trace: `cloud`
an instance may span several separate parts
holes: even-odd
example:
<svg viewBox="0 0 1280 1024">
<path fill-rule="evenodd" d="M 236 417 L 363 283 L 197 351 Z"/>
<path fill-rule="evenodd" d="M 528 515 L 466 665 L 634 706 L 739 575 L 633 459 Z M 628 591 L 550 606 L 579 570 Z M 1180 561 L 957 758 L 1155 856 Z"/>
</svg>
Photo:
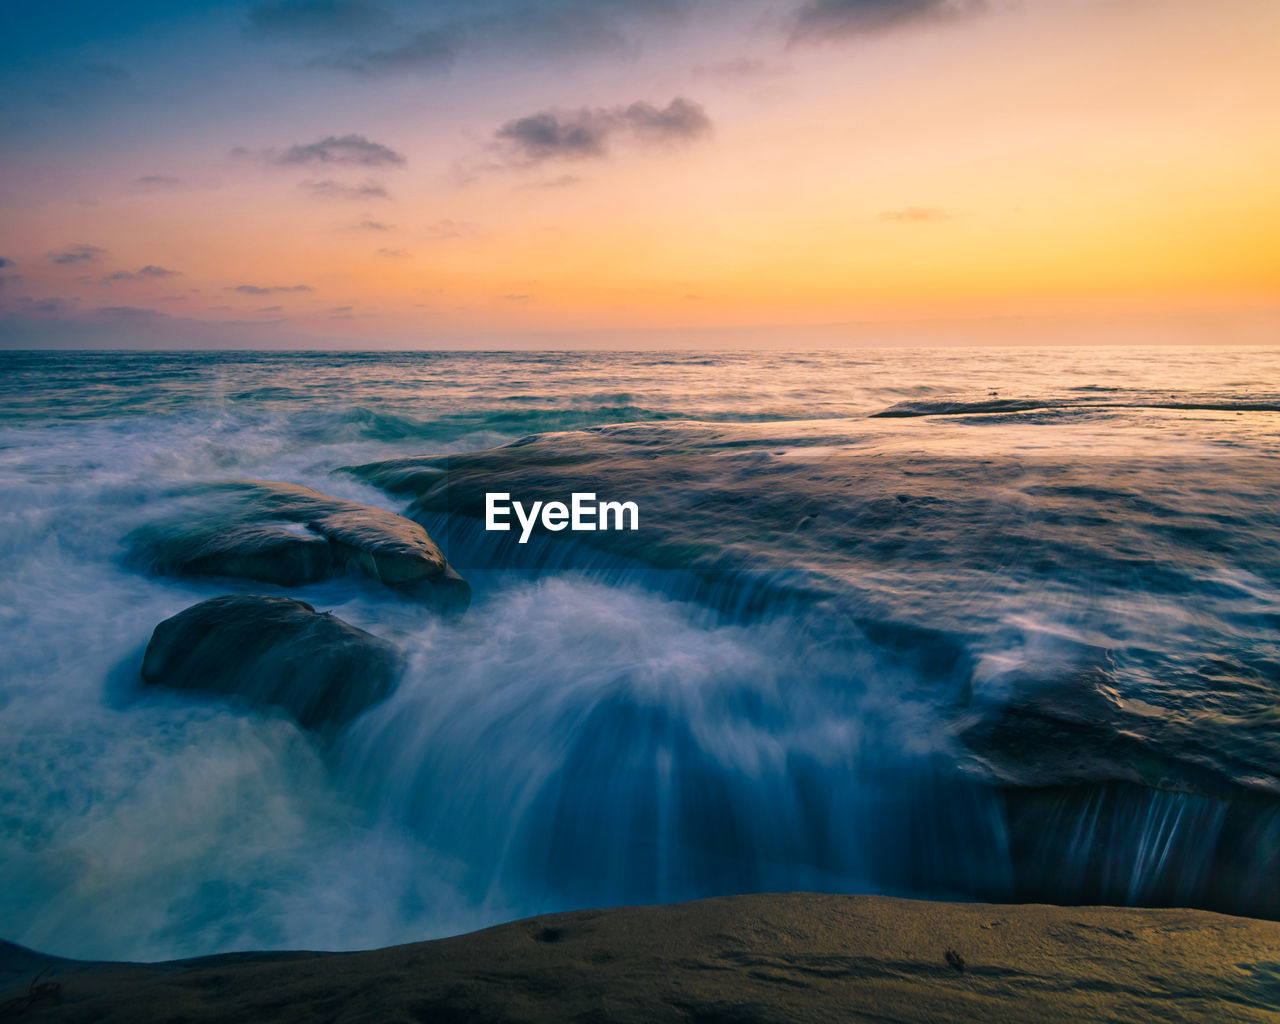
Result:
<svg viewBox="0 0 1280 1024">
<path fill-rule="evenodd" d="M 119 271 L 106 275 L 101 279 L 101 283 L 108 284 L 123 281 L 135 281 L 180 276 L 180 272 L 155 265 L 147 265 L 135 271 Z"/>
<path fill-rule="evenodd" d="M 249 33 L 265 36 L 314 38 L 345 37 L 369 32 L 389 26 L 393 18 L 388 8 L 368 0 L 266 0 L 251 8 L 245 28 Z"/>
<path fill-rule="evenodd" d="M 633 103 L 620 114 L 620 121 L 644 140 L 650 142 L 663 142 L 695 139 L 710 133 L 712 125 L 701 105 L 681 97 L 676 97 L 665 108 L 659 109 L 646 102 Z"/>
<path fill-rule="evenodd" d="M 425 236 L 433 240 L 446 240 L 479 236 L 483 233 L 478 226 L 469 222 L 442 219 L 431 224 L 425 229 Z"/>
<path fill-rule="evenodd" d="M 18 305 L 15 311 L 37 315 L 59 315 L 74 312 L 75 302 L 56 297 L 51 297 L 40 300 L 35 299 L 30 296 L 19 296 L 17 300 Z"/>
<path fill-rule="evenodd" d="M 572 160 L 601 157 L 607 154 L 611 141 L 620 134 L 629 135 L 646 145 L 692 140 L 710 133 L 713 125 L 700 104 L 678 96 L 662 109 L 644 101 L 608 109 L 580 109 L 576 111 L 545 111 L 507 122 L 494 132 L 495 143 L 504 151 L 509 163 L 528 166 L 554 159 Z"/>
<path fill-rule="evenodd" d="M 391 232 L 396 230 L 395 226 L 367 218 L 353 226 L 356 230 L 360 230 L 380 232 Z"/>
<path fill-rule="evenodd" d="M 402 259 L 410 257 L 411 253 L 407 250 L 395 248 L 379 248 L 375 254 L 385 258 L 396 259 Z"/>
<path fill-rule="evenodd" d="M 312 286 L 303 284 L 286 286 L 279 285 L 273 286 L 262 286 L 246 284 L 242 284 L 226 289 L 243 294 L 259 296 L 273 294 L 311 292 L 315 290 Z"/>
<path fill-rule="evenodd" d="M 401 72 L 428 72 L 450 69 L 456 58 L 460 39 L 452 28 L 428 29 L 418 32 L 402 43 L 381 49 L 348 50 L 343 53 L 320 58 L 313 61 L 313 66 L 332 68 L 363 76 L 373 77 Z"/>
<path fill-rule="evenodd" d="M 347 184 L 333 180 L 303 181 L 299 187 L 314 198 L 344 200 L 390 199 L 390 195 L 384 186 L 378 182 L 368 181 L 355 185 Z"/>
<path fill-rule="evenodd" d="M 498 142 L 509 143 L 513 152 L 524 157 L 529 163 L 557 157 L 576 158 L 604 155 L 607 151 L 607 140 L 615 126 L 612 117 L 605 112 L 584 109 L 574 113 L 543 112 L 507 122 L 494 133 Z"/>
<path fill-rule="evenodd" d="M 739 82 L 755 80 L 775 76 L 782 70 L 762 59 L 743 56 L 707 64 L 696 65 L 693 69 L 694 78 L 707 79 L 725 82 Z"/>
<path fill-rule="evenodd" d="M 135 179 L 133 183 L 135 187 L 148 190 L 161 191 L 183 188 L 186 184 L 182 179 L 167 175 L 154 174 L 141 176 Z"/>
<path fill-rule="evenodd" d="M 149 319 L 168 316 L 155 310 L 143 307 L 127 306 L 106 306 L 94 308 L 93 313 L 110 319 Z"/>
<path fill-rule="evenodd" d="M 108 305 L 80 310 L 68 303 L 52 299 L 38 302 L 29 298 L 11 307 L 0 307 L 0 348 L 142 349 L 165 350 L 177 347 L 201 349 L 218 348 L 255 348 L 272 343 L 289 345 L 294 348 L 305 347 L 306 336 L 300 335 L 274 342 L 273 337 L 281 331 L 275 322 L 262 319 L 200 319 L 181 317 L 140 306 Z"/>
<path fill-rule="evenodd" d="M 572 174 L 564 174 L 548 179 L 526 183 L 521 187 L 535 189 L 557 189 L 571 187 L 578 184 L 583 180 L 580 176 Z"/>
<path fill-rule="evenodd" d="M 508 0 L 501 11 L 478 13 L 468 25 L 474 34 L 544 53 L 634 52 L 637 30 L 656 24 L 675 22 L 699 6 L 714 7 L 712 0 L 573 0 Z"/>
<path fill-rule="evenodd" d="M 951 219 L 951 215 L 945 210 L 938 208 L 913 206 L 900 209 L 883 211 L 878 214 L 878 219 L 883 221 L 901 223 L 935 223 Z"/>
<path fill-rule="evenodd" d="M 16 262 L 11 259 L 0 257 L 0 269 L 7 269 L 16 266 Z"/>
<path fill-rule="evenodd" d="M 257 309 L 256 312 L 263 313 L 277 313 L 283 311 L 283 306 L 279 305 L 271 305 L 273 306 L 262 307 Z"/>
<path fill-rule="evenodd" d="M 108 251 L 98 246 L 79 244 L 60 251 L 50 251 L 45 255 L 53 264 L 64 266 L 74 266 L 92 262 Z"/>
<path fill-rule="evenodd" d="M 938 23 L 970 17 L 986 10 L 986 0 L 807 0 L 796 13 L 792 21 L 791 42 L 815 42 L 840 37 L 871 35 L 916 24 Z"/>
<path fill-rule="evenodd" d="M 706 0 L 493 0 L 487 3 L 460 4 L 453 0 L 420 0 L 411 8 L 419 20 L 413 25 L 394 25 L 375 43 L 354 46 L 312 59 L 311 65 L 363 76 L 380 76 L 403 73 L 433 73 L 448 69 L 464 52 L 485 51 L 505 55 L 513 50 L 522 55 L 578 57 L 598 53 L 635 53 L 635 31 L 645 25 L 678 19 Z"/>
<path fill-rule="evenodd" d="M 271 156 L 271 162 L 283 166 L 296 165 L 331 164 L 372 167 L 399 166 L 406 164 L 406 158 L 401 154 L 381 144 L 374 142 L 359 134 L 350 134 L 342 136 L 329 136 L 314 143 L 293 145 L 280 154 Z"/>
</svg>

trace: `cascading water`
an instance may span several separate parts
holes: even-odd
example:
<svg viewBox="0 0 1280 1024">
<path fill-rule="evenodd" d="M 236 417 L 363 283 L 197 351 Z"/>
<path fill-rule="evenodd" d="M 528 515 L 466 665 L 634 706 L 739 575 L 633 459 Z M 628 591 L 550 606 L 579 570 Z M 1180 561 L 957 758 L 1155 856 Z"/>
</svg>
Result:
<svg viewBox="0 0 1280 1024">
<path fill-rule="evenodd" d="M 338 773 L 351 779 L 361 804 L 378 806 L 465 866 L 477 897 L 533 892 L 562 905 L 665 901 L 707 894 L 782 889 L 997 891 L 1008 886 L 1009 867 L 996 796 L 960 777 L 937 749 L 930 708 L 900 699 L 913 685 L 866 641 L 813 643 L 804 623 L 787 616 L 745 624 L 723 624 L 708 612 L 640 590 L 559 577 L 500 588 L 458 627 L 443 627 L 417 652 L 397 695 L 358 722 L 338 746 Z"/>
<path fill-rule="evenodd" d="M 1246 390 L 1232 353 L 1055 353 L 882 353 L 700 357 L 362 355 L 8 356 L 0 392 L 0 870 L 3 937 L 65 955 L 154 959 L 242 948 L 358 948 L 421 939 L 556 909 L 773 889 L 879 892 L 934 897 L 1192 904 L 1280 917 L 1276 623 L 1280 621 L 1280 524 L 1275 513 L 1274 396 Z M 595 444 L 617 445 L 588 470 L 652 488 L 633 548 L 535 536 L 525 547 L 487 535 L 466 508 L 413 510 L 471 582 L 476 599 L 463 618 L 444 618 L 387 589 L 345 577 L 286 592 L 397 644 L 408 660 L 394 695 L 337 733 L 317 737 L 275 713 L 139 687 L 140 653 L 156 623 L 202 599 L 234 589 L 286 594 L 280 587 L 145 576 L 125 558 L 124 537 L 176 508 L 175 490 L 192 483 L 241 478 L 293 481 L 345 499 L 411 512 L 415 494 L 386 491 L 337 469 L 389 459 L 484 450 L 527 431 L 576 430 L 625 419 L 649 422 L 457 460 L 467 473 L 521 473 L 520 453 L 569 467 Z M 1017 408 L 964 410 L 998 375 L 1001 392 L 1028 396 Z M 933 403 L 920 415 L 869 418 L 904 401 Z M 1280 370 L 1276 354 L 1251 353 L 1251 374 Z"/>
</svg>

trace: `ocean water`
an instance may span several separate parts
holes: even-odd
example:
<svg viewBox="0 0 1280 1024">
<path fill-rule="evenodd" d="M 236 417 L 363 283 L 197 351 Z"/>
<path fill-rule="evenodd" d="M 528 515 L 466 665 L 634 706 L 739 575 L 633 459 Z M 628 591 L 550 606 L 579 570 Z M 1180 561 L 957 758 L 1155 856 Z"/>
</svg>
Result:
<svg viewBox="0 0 1280 1024">
<path fill-rule="evenodd" d="M 1280 918 L 1280 349 L 1180 348 L 857 350 L 839 353 L 0 353 L 0 937 L 66 956 L 153 959 L 260 948 L 355 949 L 435 937 L 548 911 L 764 890 L 879 892 L 935 898 L 1194 905 Z M 426 524 L 475 591 L 467 614 L 447 620 L 388 590 L 346 578 L 300 588 L 146 576 L 125 559 L 125 537 L 171 513 L 191 483 L 246 478 L 287 481 L 411 515 Z M 201 599 L 234 590 L 289 593 L 400 645 L 408 662 L 396 693 L 334 736 L 315 737 L 278 714 L 140 687 L 140 657 L 155 624 Z M 517 498 L 562 497 L 580 488 L 638 501 L 642 527 L 634 533 L 536 535 L 525 546 L 481 528 L 483 493 L 498 481 Z"/>
</svg>

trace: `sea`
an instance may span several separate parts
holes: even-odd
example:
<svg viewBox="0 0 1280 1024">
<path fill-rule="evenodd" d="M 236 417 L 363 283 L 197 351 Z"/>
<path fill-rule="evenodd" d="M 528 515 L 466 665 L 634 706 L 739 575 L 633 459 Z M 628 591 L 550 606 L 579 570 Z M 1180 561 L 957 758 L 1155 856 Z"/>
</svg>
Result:
<svg viewBox="0 0 1280 1024">
<path fill-rule="evenodd" d="M 559 910 L 773 891 L 884 893 L 928 899 L 1195 906 L 1280 919 L 1280 348 L 1211 346 L 865 349 L 815 352 L 0 352 L 0 938 L 68 957 L 149 960 L 263 949 L 361 949 L 438 937 Z M 239 580 L 156 576 L 127 558 L 127 537 L 178 509 L 196 483 L 242 479 L 289 482 L 417 518 L 473 587 L 471 608 L 453 617 L 357 576 L 287 589 Z M 154 626 L 194 603 L 227 592 L 288 593 L 397 644 L 407 661 L 394 695 L 335 732 L 309 733 L 277 710 L 142 686 L 138 667 Z M 637 531 L 516 537 L 484 530 L 483 494 L 498 487 L 519 500 L 585 491 L 637 501 Z"/>
</svg>

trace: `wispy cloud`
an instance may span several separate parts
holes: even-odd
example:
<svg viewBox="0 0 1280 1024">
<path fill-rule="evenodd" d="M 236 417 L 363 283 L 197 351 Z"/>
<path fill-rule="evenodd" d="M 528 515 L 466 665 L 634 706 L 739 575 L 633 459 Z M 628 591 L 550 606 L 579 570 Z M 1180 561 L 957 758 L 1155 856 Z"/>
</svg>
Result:
<svg viewBox="0 0 1280 1024">
<path fill-rule="evenodd" d="M 841 37 L 870 35 L 914 25 L 945 22 L 970 17 L 986 10 L 986 0 L 807 0 L 795 14 L 792 21 L 791 38 L 792 42 L 812 42 Z"/>
<path fill-rule="evenodd" d="M 258 296 L 286 293 L 296 293 L 311 292 L 315 290 L 312 286 L 303 284 L 293 285 L 281 285 L 263 286 L 247 284 L 242 284 L 226 289 L 243 294 Z"/>
<path fill-rule="evenodd" d="M 374 142 L 359 134 L 348 134 L 343 136 L 330 136 L 309 144 L 295 144 L 272 158 L 272 162 L 282 166 L 328 164 L 375 167 L 404 165 L 407 161 L 404 156 L 384 145 Z"/>
<path fill-rule="evenodd" d="M 394 226 L 386 223 L 374 220 L 370 218 L 366 218 L 353 226 L 355 230 L 381 232 L 391 232 L 397 230 Z"/>
<path fill-rule="evenodd" d="M 504 0 L 498 2 L 461 4 L 453 0 L 421 0 L 403 12 L 412 14 L 413 22 L 393 24 L 375 40 L 357 43 L 313 59 L 310 65 L 367 77 L 419 73 L 432 74 L 448 69 L 465 54 L 491 52 L 580 57 L 585 54 L 635 52 L 637 32 L 643 28 L 680 19 L 698 3 L 710 4 L 712 0 Z M 292 34 L 301 39 L 318 34 L 314 29 L 344 20 L 364 30 L 373 26 L 377 14 L 363 9 L 347 11 L 344 3 L 339 12 L 298 18 L 298 30 Z"/>
<path fill-rule="evenodd" d="M 696 65 L 693 69 L 694 78 L 731 83 L 749 82 L 776 76 L 783 73 L 784 69 L 760 58 L 742 56 L 707 64 Z"/>
<path fill-rule="evenodd" d="M 103 277 L 100 283 L 107 284 L 181 276 L 181 272 L 150 264 L 140 268 L 136 271 L 117 271 Z"/>
<path fill-rule="evenodd" d="M 479 226 L 469 222 L 446 219 L 442 219 L 427 226 L 424 233 L 427 238 L 434 240 L 447 240 L 480 236 L 482 232 Z"/>
<path fill-rule="evenodd" d="M 133 183 L 136 188 L 152 191 L 163 191 L 179 189 L 185 186 L 185 181 L 179 177 L 157 174 L 151 174 L 135 178 Z"/>
<path fill-rule="evenodd" d="M 404 74 L 439 74 L 464 59 L 484 54 L 515 54 L 572 59 L 601 54 L 636 54 L 646 33 L 679 31 L 695 8 L 707 8 L 726 18 L 745 10 L 747 20 L 758 21 L 771 5 L 761 0 L 590 0 L 496 0 L 464 4 L 451 0 L 423 0 L 400 6 L 373 0 L 261 0 L 251 8 L 245 27 L 252 35 L 303 44 L 342 39 L 346 45 L 332 46 L 307 60 L 309 66 L 368 78 Z M 785 0 L 775 22 L 793 42 L 811 42 L 877 33 L 911 25 L 960 19 L 986 10 L 988 0 Z M 762 60 L 744 57 L 694 69 L 699 77 L 743 80 L 778 73 Z"/>
<path fill-rule="evenodd" d="M 494 132 L 494 140 L 508 163 L 529 166 L 556 159 L 573 160 L 605 156 L 616 136 L 625 135 L 649 145 L 692 140 L 710 134 L 713 125 L 701 105 L 678 96 L 662 109 L 644 101 L 612 108 L 584 108 L 574 111 L 545 111 L 509 121 Z"/>
<path fill-rule="evenodd" d="M 366 33 L 389 26 L 393 20 L 390 10 L 384 5 L 366 0 L 265 0 L 250 9 L 245 28 L 252 34 L 275 37 L 332 38 Z"/>
<path fill-rule="evenodd" d="M 359 75 L 372 77 L 401 72 L 432 72 L 450 69 L 456 59 L 459 46 L 459 36 L 453 28 L 421 30 L 403 41 L 383 48 L 349 49 L 341 53 L 318 58 L 311 62 L 313 66 L 331 68 Z"/>
<path fill-rule="evenodd" d="M 391 199 L 390 195 L 383 184 L 370 180 L 357 184 L 349 184 L 333 180 L 324 180 L 303 181 L 299 187 L 314 198 L 333 200 L 354 200 Z"/>
<path fill-rule="evenodd" d="M 568 188 L 581 183 L 583 179 L 579 175 L 569 174 L 562 174 L 555 177 L 523 183 L 520 187 L 531 189 L 555 189 Z"/>
<path fill-rule="evenodd" d="M 52 250 L 45 255 L 52 263 L 62 266 L 74 266 L 86 264 L 96 260 L 106 253 L 106 249 L 94 245 L 80 244 L 61 250 Z"/>
<path fill-rule="evenodd" d="M 0 306 L 0 312 L 11 314 L 38 316 L 55 316 L 73 313 L 77 305 L 77 300 L 69 300 L 58 297 L 49 297 L 38 299 L 28 294 L 22 294 L 6 300 Z"/>
<path fill-rule="evenodd" d="M 15 261 L 11 259 L 0 257 L 0 269 L 9 269 L 17 265 Z"/>
<path fill-rule="evenodd" d="M 119 305 L 115 306 L 104 306 L 95 308 L 92 313 L 105 317 L 115 319 L 149 319 L 168 316 L 153 309 L 143 307 Z"/>
<path fill-rule="evenodd" d="M 391 168 L 404 166 L 407 162 L 404 155 L 380 143 L 375 142 L 360 134 L 350 133 L 342 136 L 331 135 L 310 143 L 292 145 L 282 150 L 273 147 L 256 150 L 243 146 L 234 147 L 228 155 L 235 159 L 247 159 L 282 167 L 338 166 Z"/>
</svg>

